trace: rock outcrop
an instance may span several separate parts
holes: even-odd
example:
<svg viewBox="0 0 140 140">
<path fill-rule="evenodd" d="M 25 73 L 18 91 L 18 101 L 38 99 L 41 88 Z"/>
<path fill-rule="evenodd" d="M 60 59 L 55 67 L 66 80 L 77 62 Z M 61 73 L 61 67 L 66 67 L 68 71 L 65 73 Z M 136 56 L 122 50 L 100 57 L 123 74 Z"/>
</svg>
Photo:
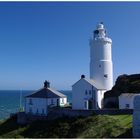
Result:
<svg viewBox="0 0 140 140">
<path fill-rule="evenodd" d="M 125 75 L 120 75 L 117 79 L 114 86 L 113 86 L 112 90 L 106 92 L 104 96 L 104 107 L 107 108 L 118 108 L 118 96 L 122 93 L 132 93 L 137 94 L 135 93 L 140 93 L 140 74 L 135 74 L 129 75 L 123 74 Z"/>
</svg>

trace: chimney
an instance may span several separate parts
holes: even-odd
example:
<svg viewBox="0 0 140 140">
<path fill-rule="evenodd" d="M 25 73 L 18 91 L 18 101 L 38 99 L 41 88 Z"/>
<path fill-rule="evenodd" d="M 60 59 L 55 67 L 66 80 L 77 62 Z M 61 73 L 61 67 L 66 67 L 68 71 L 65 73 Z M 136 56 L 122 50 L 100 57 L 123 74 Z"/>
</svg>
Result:
<svg viewBox="0 0 140 140">
<path fill-rule="evenodd" d="M 50 88 L 50 82 L 46 80 L 45 79 L 44 86 L 46 88 Z"/>
<path fill-rule="evenodd" d="M 81 79 L 85 78 L 85 75 L 81 75 Z"/>
</svg>

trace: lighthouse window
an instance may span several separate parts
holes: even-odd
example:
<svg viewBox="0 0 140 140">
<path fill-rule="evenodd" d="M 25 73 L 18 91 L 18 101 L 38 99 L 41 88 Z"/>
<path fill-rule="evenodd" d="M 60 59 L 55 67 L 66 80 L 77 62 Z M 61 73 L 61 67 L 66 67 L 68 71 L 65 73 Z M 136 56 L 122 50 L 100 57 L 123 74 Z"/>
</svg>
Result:
<svg viewBox="0 0 140 140">
<path fill-rule="evenodd" d="M 107 78 L 109 76 L 106 74 L 104 74 L 104 77 Z"/>
<path fill-rule="evenodd" d="M 101 65 L 98 66 L 101 67 Z"/>
<path fill-rule="evenodd" d="M 98 34 L 99 32 L 99 30 L 95 30 L 94 33 L 94 34 Z"/>
</svg>

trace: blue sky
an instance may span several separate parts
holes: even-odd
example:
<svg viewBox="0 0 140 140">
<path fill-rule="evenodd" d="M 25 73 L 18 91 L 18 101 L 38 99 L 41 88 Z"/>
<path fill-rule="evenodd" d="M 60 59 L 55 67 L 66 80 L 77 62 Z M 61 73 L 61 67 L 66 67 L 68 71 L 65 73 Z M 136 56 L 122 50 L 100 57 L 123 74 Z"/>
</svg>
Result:
<svg viewBox="0 0 140 140">
<path fill-rule="evenodd" d="M 133 2 L 86 2 L 44 2 L 40 3 L 34 2 L 18 2 L 20 3 L 14 2 L 13 3 L 7 2 L 4 3 L 0 2 L 0 89 L 37 89 L 43 86 L 43 81 L 48 79 L 51 83 L 51 86 L 56 89 L 61 90 L 71 89 L 71 85 L 79 79 L 81 74 L 85 74 L 89 78 L 89 39 L 98 22 L 103 21 L 105 26 L 107 29 L 108 36 L 112 38 L 113 42 L 112 51 L 113 56 L 114 82 L 119 74 L 131 74 L 140 72 L 140 2 L 131 3 Z"/>
</svg>

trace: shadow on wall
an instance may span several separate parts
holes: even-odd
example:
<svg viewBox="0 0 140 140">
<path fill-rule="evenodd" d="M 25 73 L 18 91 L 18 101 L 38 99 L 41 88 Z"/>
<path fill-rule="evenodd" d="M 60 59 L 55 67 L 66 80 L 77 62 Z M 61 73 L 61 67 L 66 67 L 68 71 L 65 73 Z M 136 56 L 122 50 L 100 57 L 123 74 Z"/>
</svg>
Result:
<svg viewBox="0 0 140 140">
<path fill-rule="evenodd" d="M 119 107 L 119 102 L 118 97 L 107 97 L 109 98 L 105 98 L 104 101 L 104 108 L 114 108 L 118 109 Z"/>
</svg>

